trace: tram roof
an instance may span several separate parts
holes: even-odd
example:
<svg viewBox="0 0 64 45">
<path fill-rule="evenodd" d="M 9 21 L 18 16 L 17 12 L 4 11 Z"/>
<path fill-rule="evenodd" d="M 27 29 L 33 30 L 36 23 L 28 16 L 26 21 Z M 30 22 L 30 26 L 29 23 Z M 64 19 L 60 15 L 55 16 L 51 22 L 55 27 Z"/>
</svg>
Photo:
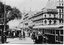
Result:
<svg viewBox="0 0 64 45">
<path fill-rule="evenodd" d="M 32 28 L 46 28 L 44 29 L 49 28 L 58 28 L 62 26 L 64 26 L 64 25 L 47 25 L 43 26 L 45 25 L 41 25 L 39 26 L 35 26 Z"/>
</svg>

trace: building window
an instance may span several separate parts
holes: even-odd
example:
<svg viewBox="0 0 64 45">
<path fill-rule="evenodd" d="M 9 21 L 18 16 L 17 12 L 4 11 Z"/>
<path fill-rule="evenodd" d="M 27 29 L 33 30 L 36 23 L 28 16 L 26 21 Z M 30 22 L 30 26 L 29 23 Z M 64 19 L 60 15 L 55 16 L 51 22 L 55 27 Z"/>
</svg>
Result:
<svg viewBox="0 0 64 45">
<path fill-rule="evenodd" d="M 56 20 L 54 20 L 54 24 L 56 24 Z"/>
<path fill-rule="evenodd" d="M 61 23 L 61 20 L 58 21 Z"/>
<path fill-rule="evenodd" d="M 47 20 L 44 21 L 46 25 L 47 21 Z"/>
<path fill-rule="evenodd" d="M 63 30 L 60 30 L 60 34 L 63 35 Z"/>
<path fill-rule="evenodd" d="M 45 17 L 46 19 L 46 14 L 44 15 Z"/>
<path fill-rule="evenodd" d="M 64 21 L 60 20 L 60 24 L 61 23 Z"/>
<path fill-rule="evenodd" d="M 49 20 L 49 24 L 51 24 L 51 22 L 53 21 Z"/>
</svg>

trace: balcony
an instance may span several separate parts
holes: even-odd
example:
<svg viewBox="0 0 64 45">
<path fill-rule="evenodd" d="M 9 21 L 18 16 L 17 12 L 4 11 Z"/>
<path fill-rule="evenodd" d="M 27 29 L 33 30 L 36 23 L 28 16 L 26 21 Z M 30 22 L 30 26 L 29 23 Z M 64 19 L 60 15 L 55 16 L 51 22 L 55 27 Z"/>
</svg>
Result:
<svg viewBox="0 0 64 45">
<path fill-rule="evenodd" d="M 57 6 L 57 8 L 59 8 L 63 9 L 63 6 Z"/>
</svg>

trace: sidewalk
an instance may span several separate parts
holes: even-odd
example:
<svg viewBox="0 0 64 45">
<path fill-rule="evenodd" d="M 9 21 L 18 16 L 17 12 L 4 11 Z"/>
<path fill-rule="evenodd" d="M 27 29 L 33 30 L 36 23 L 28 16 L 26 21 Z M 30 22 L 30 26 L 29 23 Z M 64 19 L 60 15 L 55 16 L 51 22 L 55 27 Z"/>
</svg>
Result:
<svg viewBox="0 0 64 45">
<path fill-rule="evenodd" d="M 10 42 L 7 44 L 34 44 L 33 40 L 29 37 L 24 38 L 26 39 L 22 38 L 24 39 L 14 38 L 15 39 L 11 38 L 9 38 L 8 37 L 7 42 Z"/>
</svg>

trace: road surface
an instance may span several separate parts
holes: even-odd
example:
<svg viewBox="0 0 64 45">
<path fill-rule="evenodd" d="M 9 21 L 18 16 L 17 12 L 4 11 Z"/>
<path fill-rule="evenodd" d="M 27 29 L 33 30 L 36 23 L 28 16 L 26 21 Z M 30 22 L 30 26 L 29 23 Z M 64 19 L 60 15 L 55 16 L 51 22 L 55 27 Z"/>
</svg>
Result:
<svg viewBox="0 0 64 45">
<path fill-rule="evenodd" d="M 29 37 L 24 38 L 26 39 L 22 38 L 23 39 L 15 38 L 8 38 L 7 40 L 8 44 L 34 44 L 33 40 Z"/>
</svg>

